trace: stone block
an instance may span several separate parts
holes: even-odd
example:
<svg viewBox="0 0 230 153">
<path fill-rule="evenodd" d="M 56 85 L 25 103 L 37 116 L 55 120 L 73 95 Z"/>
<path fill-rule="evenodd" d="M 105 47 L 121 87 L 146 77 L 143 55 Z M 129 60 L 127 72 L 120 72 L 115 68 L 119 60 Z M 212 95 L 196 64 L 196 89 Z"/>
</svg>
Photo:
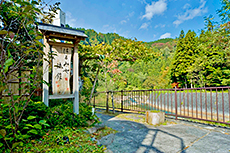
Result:
<svg viewBox="0 0 230 153">
<path fill-rule="evenodd" d="M 163 112 L 156 112 L 146 111 L 146 122 L 151 125 L 156 125 L 164 122 L 165 120 L 165 113 Z"/>
</svg>

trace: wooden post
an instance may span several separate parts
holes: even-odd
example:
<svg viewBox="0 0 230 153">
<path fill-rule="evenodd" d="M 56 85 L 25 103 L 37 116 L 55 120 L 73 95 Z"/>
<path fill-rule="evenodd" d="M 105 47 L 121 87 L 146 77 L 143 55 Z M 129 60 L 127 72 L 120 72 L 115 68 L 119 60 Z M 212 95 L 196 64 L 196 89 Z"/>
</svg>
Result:
<svg viewBox="0 0 230 153">
<path fill-rule="evenodd" d="M 72 43 L 74 43 L 73 59 L 73 93 L 74 97 L 73 108 L 74 113 L 79 114 L 79 63 L 78 50 L 77 46 L 78 48 L 78 42 L 76 41 Z"/>
<path fill-rule="evenodd" d="M 43 59 L 43 81 L 47 82 L 48 84 L 49 82 L 49 65 L 48 60 L 49 60 L 48 56 L 50 48 L 50 47 L 47 41 L 47 39 L 44 35 L 43 40 L 43 42 L 45 47 L 43 47 L 44 54 Z M 46 104 L 44 105 L 49 106 L 49 88 L 47 84 L 45 83 L 43 83 L 43 96 L 42 99 L 43 97 L 42 101 Z"/>
</svg>

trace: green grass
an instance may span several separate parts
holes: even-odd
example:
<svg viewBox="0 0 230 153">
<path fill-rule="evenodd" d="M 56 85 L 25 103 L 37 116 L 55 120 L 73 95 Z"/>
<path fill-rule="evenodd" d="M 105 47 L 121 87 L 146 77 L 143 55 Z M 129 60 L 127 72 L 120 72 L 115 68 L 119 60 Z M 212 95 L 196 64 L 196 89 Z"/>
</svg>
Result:
<svg viewBox="0 0 230 153">
<path fill-rule="evenodd" d="M 33 140 L 29 140 L 21 146 L 19 146 L 16 150 L 16 152 L 28 152 L 26 153 L 33 152 L 39 152 L 43 153 L 48 152 L 62 153 L 71 152 L 93 152 L 102 153 L 107 148 L 104 146 L 100 146 L 95 143 L 98 143 L 92 139 L 100 140 L 102 137 L 112 133 L 116 133 L 116 131 L 110 128 L 106 127 L 103 129 L 96 132 L 97 133 L 89 134 L 87 133 L 85 128 L 74 128 L 66 127 L 66 128 L 59 130 L 53 130 L 49 132 L 46 133 L 41 139 Z M 66 136 L 69 138 L 69 143 L 64 143 L 67 141 L 62 138 Z"/>
<path fill-rule="evenodd" d="M 203 123 L 203 124 L 214 125 L 223 127 L 227 127 L 230 128 L 230 125 L 228 124 L 214 122 L 208 121 L 199 120 L 195 119 L 186 119 L 192 122 Z M 229 120 L 228 123 L 230 122 Z"/>
</svg>

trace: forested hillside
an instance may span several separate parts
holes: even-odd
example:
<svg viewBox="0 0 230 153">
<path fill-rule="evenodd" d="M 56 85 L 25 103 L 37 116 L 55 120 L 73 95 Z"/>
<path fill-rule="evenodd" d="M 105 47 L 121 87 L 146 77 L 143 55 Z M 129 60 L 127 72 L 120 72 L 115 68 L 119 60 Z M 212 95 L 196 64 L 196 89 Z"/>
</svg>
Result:
<svg viewBox="0 0 230 153">
<path fill-rule="evenodd" d="M 138 60 L 134 62 L 126 61 L 111 61 L 104 64 L 99 75 L 97 84 L 98 90 L 121 90 L 141 89 L 164 88 L 171 88 L 171 81 L 169 77 L 169 68 L 171 64 L 176 47 L 177 39 L 168 38 L 162 39 L 152 42 L 141 42 L 155 54 L 157 54 L 157 58 L 153 58 L 147 61 L 142 60 Z M 113 40 L 118 39 L 127 40 L 127 38 L 122 37 L 115 33 L 108 33 L 106 34 L 98 33 L 92 29 L 77 28 L 80 30 L 85 31 L 89 38 L 87 38 L 85 44 L 91 44 L 89 45 L 96 44 L 105 43 L 112 44 Z M 82 74 L 85 82 L 88 86 L 92 86 L 96 73 L 92 71 L 96 71 L 95 65 L 93 61 L 87 63 L 87 66 L 84 67 Z"/>
<path fill-rule="evenodd" d="M 98 34 L 95 30 L 91 29 L 79 28 L 74 28 L 78 30 L 84 31 L 87 36 L 89 37 L 85 39 L 86 44 L 98 44 L 103 42 L 106 43 L 111 44 L 114 39 L 120 39 L 124 40 L 127 39 L 115 33 L 110 33 L 104 34 L 99 32 Z M 71 28 L 70 27 L 67 23 L 66 27 L 67 27 Z"/>
<path fill-rule="evenodd" d="M 146 44 L 148 47 L 152 47 L 163 48 L 166 46 L 169 46 L 167 47 L 171 48 L 176 46 L 176 43 L 177 39 L 169 38 L 163 38 L 165 39 L 161 39 L 154 41 L 150 42 L 146 42 Z"/>
<path fill-rule="evenodd" d="M 221 24 L 219 28 L 213 29 L 211 28 L 207 30 L 202 30 L 201 34 L 198 37 L 195 32 L 189 30 L 185 36 L 182 30 L 180 36 L 177 46 L 175 55 L 172 62 L 170 78 L 171 78 L 172 82 L 178 82 L 183 87 L 194 87 L 221 86 L 225 86 L 230 85 L 230 57 L 229 59 L 230 53 L 229 48 L 230 44 L 229 33 L 229 22 L 226 24 Z"/>
<path fill-rule="evenodd" d="M 228 1 L 222 1 L 223 7 L 219 10 L 219 14 L 222 19 L 222 22 L 218 23 L 210 17 L 205 18 L 205 26 L 199 35 L 190 30 L 186 32 L 182 30 L 177 39 L 168 38 L 150 42 L 141 42 L 147 47 L 154 55 L 147 60 L 139 58 L 133 58 L 132 54 L 138 55 L 138 50 L 132 45 L 136 44 L 130 40 L 133 44 L 126 44 L 124 48 L 121 44 L 117 44 L 118 40 L 129 40 L 114 33 L 102 34 L 90 29 L 78 29 L 84 31 L 89 37 L 86 42 L 91 45 L 97 46 L 97 44 L 112 44 L 116 39 L 115 43 L 119 48 L 118 52 L 121 59 L 129 53 L 128 59 L 118 60 L 104 60 L 103 64 L 100 69 L 96 86 L 97 91 L 114 90 L 150 89 L 158 88 L 172 88 L 174 84 L 178 84 L 180 88 L 208 87 L 217 86 L 230 86 L 230 36 L 229 38 L 230 31 L 229 8 L 230 6 Z M 81 73 L 87 85 L 92 86 L 97 75 L 96 73 L 95 62 L 91 61 L 84 68 Z M 132 51 L 127 47 L 130 47 L 133 46 Z M 111 49 L 113 45 L 109 47 Z"/>
</svg>

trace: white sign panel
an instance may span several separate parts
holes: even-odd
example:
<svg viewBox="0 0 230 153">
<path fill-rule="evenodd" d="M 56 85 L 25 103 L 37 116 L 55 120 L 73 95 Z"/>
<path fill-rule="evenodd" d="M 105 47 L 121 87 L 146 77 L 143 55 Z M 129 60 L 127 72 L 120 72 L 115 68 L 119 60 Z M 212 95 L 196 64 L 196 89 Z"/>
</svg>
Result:
<svg viewBox="0 0 230 153">
<path fill-rule="evenodd" d="M 52 49 L 53 53 L 57 55 L 58 56 L 55 56 L 52 63 L 53 63 L 52 68 L 53 66 L 52 81 L 52 90 L 54 95 L 70 94 L 70 76 L 71 54 L 71 48 L 65 47 L 61 47 L 53 46 Z"/>
</svg>

